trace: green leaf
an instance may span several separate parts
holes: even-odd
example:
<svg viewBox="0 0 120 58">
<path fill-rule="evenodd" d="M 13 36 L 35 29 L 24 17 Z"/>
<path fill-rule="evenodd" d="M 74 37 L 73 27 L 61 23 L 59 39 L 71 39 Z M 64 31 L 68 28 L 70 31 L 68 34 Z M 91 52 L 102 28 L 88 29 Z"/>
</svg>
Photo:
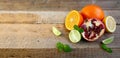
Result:
<svg viewBox="0 0 120 58">
<path fill-rule="evenodd" d="M 74 25 L 74 29 L 79 31 L 80 33 L 84 32 L 84 30 L 76 25 Z"/>
<path fill-rule="evenodd" d="M 56 45 L 57 48 L 60 52 L 63 51 L 64 45 L 60 42 L 59 41 Z"/>
<path fill-rule="evenodd" d="M 107 47 L 104 43 L 103 45 L 102 43 L 101 48 L 110 53 L 112 53 L 112 49 Z"/>
<path fill-rule="evenodd" d="M 70 46 L 66 44 L 64 46 L 64 52 L 71 52 L 72 50 Z"/>
<path fill-rule="evenodd" d="M 66 44 L 61 44 L 63 43 L 59 42 L 56 44 L 57 49 L 61 52 L 62 51 L 67 52 L 71 52 L 72 50 L 70 46 Z"/>
</svg>

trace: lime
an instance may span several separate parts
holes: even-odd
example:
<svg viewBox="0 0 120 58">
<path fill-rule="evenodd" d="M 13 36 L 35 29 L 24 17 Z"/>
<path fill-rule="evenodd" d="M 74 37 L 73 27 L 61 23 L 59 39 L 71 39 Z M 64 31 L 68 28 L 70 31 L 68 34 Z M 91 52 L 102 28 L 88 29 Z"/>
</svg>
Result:
<svg viewBox="0 0 120 58">
<path fill-rule="evenodd" d="M 106 27 L 106 31 L 111 33 L 115 31 L 116 29 L 116 23 L 115 19 L 111 16 L 108 16 L 104 18 L 103 21 Z"/>
<path fill-rule="evenodd" d="M 76 43 L 80 41 L 81 39 L 81 33 L 80 35 L 79 31 L 72 29 L 74 30 L 71 30 L 69 34 L 69 38 L 71 42 Z"/>
<path fill-rule="evenodd" d="M 109 44 L 113 42 L 114 38 L 114 36 L 112 36 L 102 41 L 103 44 Z"/>
<path fill-rule="evenodd" d="M 56 27 L 52 27 L 52 28 L 53 33 L 57 36 L 60 36 L 61 34 L 61 33 Z"/>
</svg>

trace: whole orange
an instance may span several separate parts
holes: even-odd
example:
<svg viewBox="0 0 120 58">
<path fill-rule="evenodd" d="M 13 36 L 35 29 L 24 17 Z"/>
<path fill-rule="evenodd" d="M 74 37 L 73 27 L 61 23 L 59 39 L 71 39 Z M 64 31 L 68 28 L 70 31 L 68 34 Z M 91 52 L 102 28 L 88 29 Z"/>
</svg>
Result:
<svg viewBox="0 0 120 58">
<path fill-rule="evenodd" d="M 82 8 L 81 12 L 80 12 L 84 18 L 85 19 L 96 18 L 100 20 L 103 20 L 104 16 L 104 12 L 101 7 L 97 6 L 98 5 L 90 4 L 92 5 L 88 5 Z"/>
</svg>

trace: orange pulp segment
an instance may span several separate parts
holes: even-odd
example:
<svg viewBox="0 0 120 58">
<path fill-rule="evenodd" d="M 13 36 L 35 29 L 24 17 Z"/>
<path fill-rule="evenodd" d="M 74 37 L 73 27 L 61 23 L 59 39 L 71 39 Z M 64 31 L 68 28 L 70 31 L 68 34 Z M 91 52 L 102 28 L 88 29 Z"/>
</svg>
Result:
<svg viewBox="0 0 120 58">
<path fill-rule="evenodd" d="M 83 19 L 82 15 L 79 14 L 81 13 L 77 12 L 79 11 L 73 10 L 71 12 L 70 11 L 66 17 L 65 21 L 65 25 L 68 30 L 73 30 L 75 28 L 72 26 L 76 25 L 80 26 L 83 22 Z"/>
</svg>

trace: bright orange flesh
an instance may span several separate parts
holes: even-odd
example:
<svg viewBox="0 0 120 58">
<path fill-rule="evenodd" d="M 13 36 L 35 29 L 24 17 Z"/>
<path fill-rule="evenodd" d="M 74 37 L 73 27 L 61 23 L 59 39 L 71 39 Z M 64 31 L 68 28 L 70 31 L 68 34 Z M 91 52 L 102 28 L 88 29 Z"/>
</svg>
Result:
<svg viewBox="0 0 120 58">
<path fill-rule="evenodd" d="M 75 28 L 72 26 L 76 25 L 80 26 L 83 22 L 83 18 L 79 13 L 78 11 L 74 10 L 71 11 L 71 13 L 70 11 L 66 17 L 65 21 L 65 25 L 68 30 L 73 30 Z"/>
</svg>

